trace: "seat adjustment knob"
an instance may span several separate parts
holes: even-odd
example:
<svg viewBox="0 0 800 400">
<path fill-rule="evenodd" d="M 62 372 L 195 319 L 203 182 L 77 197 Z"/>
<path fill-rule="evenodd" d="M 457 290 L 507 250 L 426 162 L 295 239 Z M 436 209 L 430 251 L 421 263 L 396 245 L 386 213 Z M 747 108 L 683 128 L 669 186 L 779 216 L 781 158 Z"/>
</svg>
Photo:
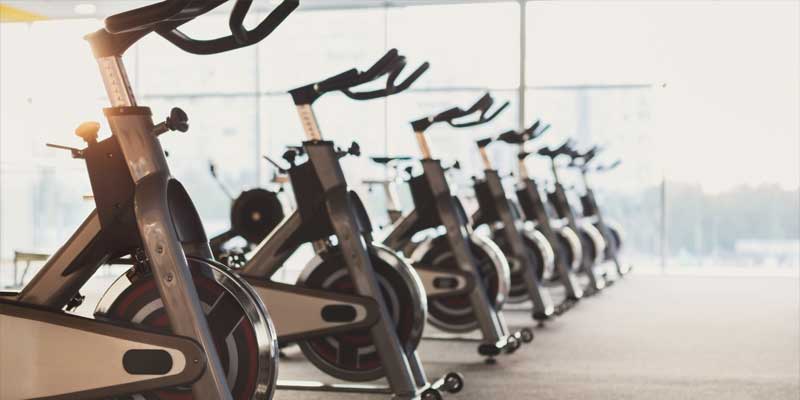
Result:
<svg viewBox="0 0 800 400">
<path fill-rule="evenodd" d="M 97 142 L 98 134 L 100 127 L 100 123 L 93 121 L 89 121 L 80 124 L 75 130 L 75 134 L 80 137 L 88 144 L 92 144 Z"/>
</svg>

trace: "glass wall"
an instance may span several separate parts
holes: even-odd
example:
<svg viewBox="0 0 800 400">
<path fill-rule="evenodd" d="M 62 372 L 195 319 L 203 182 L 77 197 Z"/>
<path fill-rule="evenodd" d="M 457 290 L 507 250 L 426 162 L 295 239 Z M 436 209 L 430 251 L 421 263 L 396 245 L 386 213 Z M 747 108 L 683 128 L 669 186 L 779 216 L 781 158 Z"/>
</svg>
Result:
<svg viewBox="0 0 800 400">
<path fill-rule="evenodd" d="M 658 255 L 666 266 L 799 266 L 800 250 L 798 219 L 800 171 L 800 76 L 800 6 L 795 2 L 741 2 L 650 2 L 639 4 L 624 2 L 530 2 L 527 6 L 527 117 L 558 121 L 556 136 L 572 136 L 585 143 L 599 143 L 607 146 L 608 159 L 623 158 L 619 169 L 594 179 L 610 214 L 624 223 L 633 253 L 652 259 Z"/>
<path fill-rule="evenodd" d="M 261 45 L 219 55 L 199 57 L 181 52 L 156 35 L 147 38 L 128 51 L 125 61 L 139 103 L 152 107 L 156 119 L 167 115 L 171 107 L 182 107 L 190 116 L 190 130 L 187 134 L 171 133 L 161 137 L 173 174 L 182 181 L 194 199 L 210 235 L 227 229 L 230 200 L 209 175 L 209 164 L 213 162 L 224 185 L 234 194 L 249 187 L 268 184 L 276 171 L 261 157 L 266 154 L 279 162 L 287 145 L 298 145 L 304 138 L 293 103 L 285 91 L 356 66 L 365 68 L 394 46 L 408 57 L 409 71 L 427 60 L 434 66 L 410 91 L 392 98 L 358 102 L 334 93 L 314 104 L 324 136 L 344 147 L 357 140 L 365 156 L 401 152 L 416 156 L 417 150 L 408 122 L 455 105 L 467 106 L 488 90 L 496 90 L 499 99 L 516 101 L 518 81 L 519 5 L 491 4 L 354 9 L 297 12 Z M 49 142 L 81 147 L 81 141 L 69 132 L 81 122 L 92 119 L 103 123 L 103 132 L 108 133 L 100 110 L 107 102 L 89 49 L 81 36 L 99 27 L 99 20 L 68 20 L 0 25 L 2 45 L 2 136 L 2 231 L 0 235 L 0 259 L 10 259 L 15 250 L 53 252 L 92 208 L 88 178 L 82 161 L 70 159 L 68 152 L 44 147 Z M 351 182 L 384 175 L 384 171 L 365 157 L 343 159 L 343 166 Z M 206 38 L 222 33 L 228 24 L 224 15 L 210 15 L 186 25 L 186 31 Z M 448 150 L 457 142 L 461 158 L 474 159 L 472 145 L 473 133 L 435 133 L 433 143 L 442 142 Z M 482 35 L 471 28 L 487 15 L 502 25 Z M 369 209 L 381 212 L 383 198 L 366 194 Z M 455 24 L 444 34 L 440 32 L 442 20 L 455 18 L 469 23 Z M 513 111 L 505 112 L 503 130 L 517 121 Z M 498 69 L 493 59 L 509 60 Z M 53 71 L 53 60 L 58 60 L 59 68 Z"/>
<path fill-rule="evenodd" d="M 798 5 L 794 3 L 727 3 L 527 2 L 498 2 L 297 12 L 263 44 L 216 56 L 199 57 L 182 53 L 157 36 L 147 38 L 130 51 L 125 60 L 138 98 L 161 119 L 176 105 L 189 113 L 191 129 L 187 134 L 171 133 L 162 137 L 173 173 L 193 195 L 210 235 L 227 228 L 229 200 L 213 181 L 207 166 L 214 163 L 223 182 L 233 192 L 259 185 L 268 185 L 275 171 L 261 156 L 280 160 L 286 146 L 299 143 L 304 137 L 287 90 L 357 66 L 365 68 L 393 46 L 408 57 L 409 70 L 428 60 L 432 67 L 410 91 L 387 99 L 359 102 L 331 94 L 314 104 L 324 136 L 343 146 L 358 140 L 364 155 L 419 154 L 408 122 L 456 105 L 468 106 L 489 89 L 499 101 L 511 101 L 511 106 L 492 125 L 461 131 L 440 127 L 429 131 L 433 149 L 448 162 L 461 161 L 463 184 L 481 168 L 473 140 L 541 119 L 554 126 L 538 144 L 551 145 L 573 136 L 582 146 L 605 145 L 607 162 L 622 158 L 619 169 L 591 178 L 608 213 L 620 221 L 627 231 L 627 253 L 640 265 L 798 265 L 798 112 Z M 11 259 L 14 250 L 54 251 L 94 205 L 81 197 L 91 191 L 82 160 L 72 160 L 67 152 L 44 147 L 45 142 L 81 146 L 70 131 L 84 120 L 104 121 L 100 110 L 107 102 L 90 51 L 81 37 L 99 26 L 99 20 L 68 20 L 0 25 L 0 259 Z M 344 168 L 351 183 L 387 174 L 366 157 L 345 159 Z M 186 30 L 208 38 L 227 29 L 226 17 L 219 15 L 192 22 Z M 503 174 L 513 172 L 511 148 L 495 146 L 491 157 Z M 383 198 L 357 185 L 379 225 L 383 224 Z M 540 180 L 552 182 L 545 162 L 533 160 L 529 167 Z M 580 183 L 566 171 L 564 181 L 580 190 Z M 521 46 L 522 16 L 525 21 L 525 43 Z"/>
</svg>

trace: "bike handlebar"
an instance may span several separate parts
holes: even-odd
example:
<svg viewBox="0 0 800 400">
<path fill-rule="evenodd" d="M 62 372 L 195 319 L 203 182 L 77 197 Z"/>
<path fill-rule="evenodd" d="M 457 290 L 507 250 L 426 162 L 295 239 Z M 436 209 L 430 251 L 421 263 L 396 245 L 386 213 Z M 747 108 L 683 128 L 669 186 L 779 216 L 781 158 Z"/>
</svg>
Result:
<svg viewBox="0 0 800 400">
<path fill-rule="evenodd" d="M 608 165 L 600 166 L 596 167 L 594 171 L 600 172 L 609 171 L 614 169 L 620 165 L 621 164 L 621 160 L 617 159 L 619 160 L 616 160 L 612 163 Z"/>
<path fill-rule="evenodd" d="M 618 159 L 610 164 L 604 165 L 594 166 L 594 168 L 590 168 L 590 162 L 594 160 L 598 154 L 602 152 L 603 148 L 599 146 L 593 146 L 593 147 L 581 153 L 574 148 L 565 150 L 567 151 L 563 154 L 567 154 L 571 159 L 569 166 L 579 168 L 585 172 L 591 171 L 602 172 L 611 170 L 617 167 L 621 164 L 621 160 Z"/>
<path fill-rule="evenodd" d="M 520 132 L 514 130 L 510 130 L 498 135 L 497 139 L 510 144 L 516 144 L 521 145 L 528 141 L 535 139 L 541 136 L 550 128 L 550 124 L 542 126 L 540 120 L 537 120 L 528 128 Z"/>
<path fill-rule="evenodd" d="M 494 111 L 490 113 L 489 109 L 494 105 L 494 100 L 489 93 L 485 93 L 479 100 L 466 110 L 457 107 L 451 108 L 434 116 L 417 120 L 412 122 L 412 126 L 415 132 L 422 132 L 434 124 L 440 122 L 447 122 L 451 127 L 459 128 L 470 127 L 488 123 L 500 114 L 510 103 L 506 102 Z M 477 120 L 468 122 L 456 122 L 455 120 L 475 114 L 479 112 Z"/>
<path fill-rule="evenodd" d="M 340 91 L 348 97 L 355 100 L 368 100 L 388 96 L 399 93 L 409 88 L 430 66 L 426 61 L 400 83 L 395 83 L 407 64 L 405 56 L 400 55 L 397 49 L 391 49 L 372 66 L 365 71 L 361 72 L 354 68 L 314 84 L 307 85 L 290 91 L 296 104 L 311 104 L 322 95 L 329 92 Z M 356 92 L 351 89 L 355 87 L 377 80 L 386 75 L 387 77 L 385 88 L 370 91 Z"/>
<path fill-rule="evenodd" d="M 206 55 L 225 52 L 257 43 L 273 32 L 299 5 L 299 0 L 285 0 L 277 7 L 260 23 L 254 29 L 249 31 L 244 27 L 243 22 L 252 4 L 252 0 L 237 0 L 231 12 L 229 20 L 230 35 L 208 40 L 199 40 L 188 36 L 177 28 L 197 17 L 210 11 L 229 0 L 166 0 L 157 3 L 113 15 L 105 19 L 105 30 L 112 34 L 120 34 L 146 30 L 155 31 L 176 46 L 189 53 Z"/>
<path fill-rule="evenodd" d="M 573 139 L 567 139 L 564 143 L 557 147 L 558 148 L 553 149 L 546 147 L 542 148 L 538 150 L 538 154 L 553 159 L 560 155 L 569 155 L 572 150 L 571 148 L 573 145 Z"/>
</svg>

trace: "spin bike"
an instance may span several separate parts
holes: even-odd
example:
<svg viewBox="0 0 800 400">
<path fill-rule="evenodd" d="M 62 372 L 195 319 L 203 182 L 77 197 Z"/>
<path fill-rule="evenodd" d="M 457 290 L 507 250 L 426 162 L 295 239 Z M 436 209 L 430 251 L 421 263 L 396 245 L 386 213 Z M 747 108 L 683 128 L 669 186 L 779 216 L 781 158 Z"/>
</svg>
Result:
<svg viewBox="0 0 800 400">
<path fill-rule="evenodd" d="M 562 156 L 568 156 L 571 151 L 572 142 L 568 140 L 561 145 L 553 149 L 546 147 L 539 149 L 537 153 L 549 159 L 554 180 L 552 190 L 547 193 L 548 202 L 553 208 L 556 218 L 563 226 L 567 226 L 578 235 L 583 255 L 580 259 L 580 271 L 582 275 L 588 278 L 588 286 L 586 292 L 591 295 L 602 290 L 613 282 L 606 279 L 607 275 L 600 267 L 604 257 L 606 242 L 602 234 L 595 226 L 586 220 L 577 218 L 573 209 L 568 199 L 566 191 L 560 180 L 556 159 Z"/>
<path fill-rule="evenodd" d="M 425 62 L 400 83 L 395 82 L 406 65 L 405 58 L 392 49 L 373 66 L 364 72 L 353 69 L 319 82 L 289 91 L 296 106 L 307 139 L 301 144 L 305 162 L 297 162 L 297 154 L 290 152 L 284 157 L 290 164 L 287 170 L 297 206 L 257 247 L 250 258 L 238 271 L 255 290 L 270 310 L 281 343 L 296 343 L 309 361 L 328 375 L 347 381 L 360 382 L 386 378 L 389 386 L 355 384 L 328 384 L 317 382 L 279 381 L 278 389 L 392 394 L 396 399 L 438 399 L 446 392 L 454 393 L 461 390 L 464 381 L 459 374 L 451 373 L 434 382 L 429 382 L 416 352 L 426 317 L 426 301 L 423 288 L 412 268 L 392 250 L 373 241 L 371 224 L 364 207 L 356 193 L 349 190 L 339 161 L 342 157 L 361 154 L 356 142 L 345 150 L 323 139 L 312 106 L 325 93 L 340 92 L 353 100 L 367 100 L 390 96 L 406 90 L 429 66 Z M 311 243 L 317 255 L 306 265 L 295 286 L 271 280 L 302 244 Z M 353 88 L 385 77 L 387 82 L 383 89 L 355 92 Z"/>
<path fill-rule="evenodd" d="M 250 1 L 236 1 L 230 16 L 231 35 L 211 40 L 195 40 L 177 28 L 222 4 L 225 0 L 169 0 L 107 17 L 104 28 L 86 36 L 97 61 L 111 106 L 104 110 L 112 135 L 99 141 L 100 123 L 84 122 L 74 132 L 87 143 L 84 149 L 55 145 L 86 161 L 96 208 L 26 286 L 18 293 L 3 293 L 0 306 L 0 399 L 188 398 L 209 400 L 232 399 L 271 399 L 274 390 L 277 368 L 277 347 L 275 331 L 264 306 L 249 286 L 225 267 L 213 261 L 202 224 L 187 192 L 171 175 L 158 136 L 169 131 L 187 131 L 188 117 L 176 107 L 165 121 L 154 125 L 149 107 L 138 106 L 121 60 L 125 50 L 153 31 L 185 51 L 196 54 L 220 53 L 258 43 L 273 31 L 298 5 L 298 1 L 284 1 L 251 31 L 241 25 L 249 9 Z M 120 257 L 129 257 L 134 267 L 104 295 L 92 320 L 66 313 L 82 304 L 81 289 L 101 264 Z"/>
<path fill-rule="evenodd" d="M 434 116 L 411 122 L 422 156 L 422 174 L 410 177 L 408 181 L 414 205 L 413 211 L 398 219 L 382 242 L 389 247 L 408 255 L 421 278 L 428 297 L 428 320 L 434 326 L 450 334 L 460 334 L 478 330 L 481 334 L 477 351 L 492 363 L 493 357 L 505 351 L 512 352 L 534 339 L 532 331 L 527 328 L 511 333 L 500 310 L 508 293 L 509 269 L 503 252 L 486 236 L 475 233 L 459 200 L 452 195 L 440 160 L 433 158 L 424 132 L 436 123 L 445 122 L 454 127 L 476 126 L 492 121 L 509 103 L 489 114 L 494 100 L 487 94 L 468 109 L 453 108 Z M 465 337 L 448 335 L 431 339 L 474 341 Z M 478 115 L 478 120 L 467 122 L 454 121 L 472 115 Z M 421 241 L 414 238 L 432 232 Z"/>
<path fill-rule="evenodd" d="M 605 261 L 611 261 L 615 265 L 617 276 L 622 277 L 631 271 L 631 265 L 623 264 L 619 261 L 619 253 L 622 246 L 622 230 L 619 224 L 605 219 L 601 212 L 593 191 L 590 185 L 588 176 L 590 172 L 604 172 L 612 170 L 620 165 L 621 161 L 617 160 L 610 164 L 604 165 L 597 165 L 591 164 L 602 149 L 596 146 L 582 153 L 574 150 L 569 152 L 571 160 L 569 166 L 579 169 L 584 190 L 580 197 L 583 217 L 596 227 L 602 234 L 606 242 L 604 257 Z"/>
<path fill-rule="evenodd" d="M 224 194 L 231 200 L 230 217 L 230 228 L 210 239 L 210 247 L 215 258 L 229 267 L 236 268 L 243 266 L 246 261 L 245 254 L 254 249 L 285 218 L 285 211 L 280 196 L 284 191 L 284 185 L 289 182 L 282 173 L 286 171 L 279 169 L 272 179 L 272 183 L 278 186 L 276 190 L 258 187 L 244 190 L 234 197 L 231 191 L 227 188 L 218 175 L 216 167 L 213 163 L 209 163 L 209 170 L 210 174 Z M 230 246 L 231 241 L 236 238 L 244 239 L 244 246 Z"/>
<path fill-rule="evenodd" d="M 511 268 L 511 282 L 508 299 L 509 304 L 519 304 L 531 300 L 533 318 L 541 321 L 566 311 L 572 303 L 569 297 L 556 308 L 544 283 L 553 279 L 555 266 L 555 256 L 553 248 L 543 233 L 536 229 L 534 224 L 524 220 L 518 206 L 507 197 L 501 178 L 497 170 L 493 168 L 487 149 L 493 138 L 486 138 L 476 142 L 484 167 L 483 179 L 474 178 L 474 192 L 479 206 L 472 218 L 475 227 L 484 226 L 490 230 L 492 239 L 508 257 Z M 507 137 L 515 134 L 512 132 L 503 134 Z"/>
<path fill-rule="evenodd" d="M 520 132 L 511 130 L 498 135 L 497 140 L 518 147 L 517 161 L 518 179 L 516 186 L 516 204 L 519 208 L 518 212 L 524 220 L 533 224 L 535 229 L 542 234 L 554 251 L 554 269 L 550 280 L 560 282 L 565 291 L 565 298 L 564 307 L 568 308 L 584 296 L 584 291 L 576 275 L 580 271 L 582 256 L 582 249 L 579 237 L 569 226 L 558 226 L 554 225 L 547 210 L 547 204 L 541 195 L 538 182 L 529 175 L 526 160 L 531 153 L 525 151 L 525 144 L 541 136 L 548 130 L 550 125 L 542 125 L 540 121 L 536 121 L 532 126 Z"/>
</svg>

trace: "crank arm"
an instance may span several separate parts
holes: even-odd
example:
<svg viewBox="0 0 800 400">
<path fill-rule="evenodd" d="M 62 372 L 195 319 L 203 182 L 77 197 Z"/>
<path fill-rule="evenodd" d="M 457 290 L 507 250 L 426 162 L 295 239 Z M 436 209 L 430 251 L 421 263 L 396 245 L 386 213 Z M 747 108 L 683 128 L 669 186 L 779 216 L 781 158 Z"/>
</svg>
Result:
<svg viewBox="0 0 800 400">
<path fill-rule="evenodd" d="M 378 316 L 378 307 L 376 302 L 370 298 L 336 293 L 250 278 L 246 278 L 267 308 L 274 323 L 279 341 L 283 343 L 367 328 L 376 323 Z"/>
<path fill-rule="evenodd" d="M 457 270 L 446 270 L 423 266 L 416 264 L 414 268 L 422 283 L 428 299 L 451 296 L 466 295 L 471 292 L 475 285 L 474 279 L 472 275 L 463 271 Z"/>
<path fill-rule="evenodd" d="M 38 307 L 0 301 L 0 364 L 0 398 L 9 400 L 34 398 L 41 399 L 84 399 L 107 398 L 191 384 L 200 377 L 206 366 L 205 357 L 199 345 L 191 339 L 143 330 L 67 314 Z"/>
</svg>

